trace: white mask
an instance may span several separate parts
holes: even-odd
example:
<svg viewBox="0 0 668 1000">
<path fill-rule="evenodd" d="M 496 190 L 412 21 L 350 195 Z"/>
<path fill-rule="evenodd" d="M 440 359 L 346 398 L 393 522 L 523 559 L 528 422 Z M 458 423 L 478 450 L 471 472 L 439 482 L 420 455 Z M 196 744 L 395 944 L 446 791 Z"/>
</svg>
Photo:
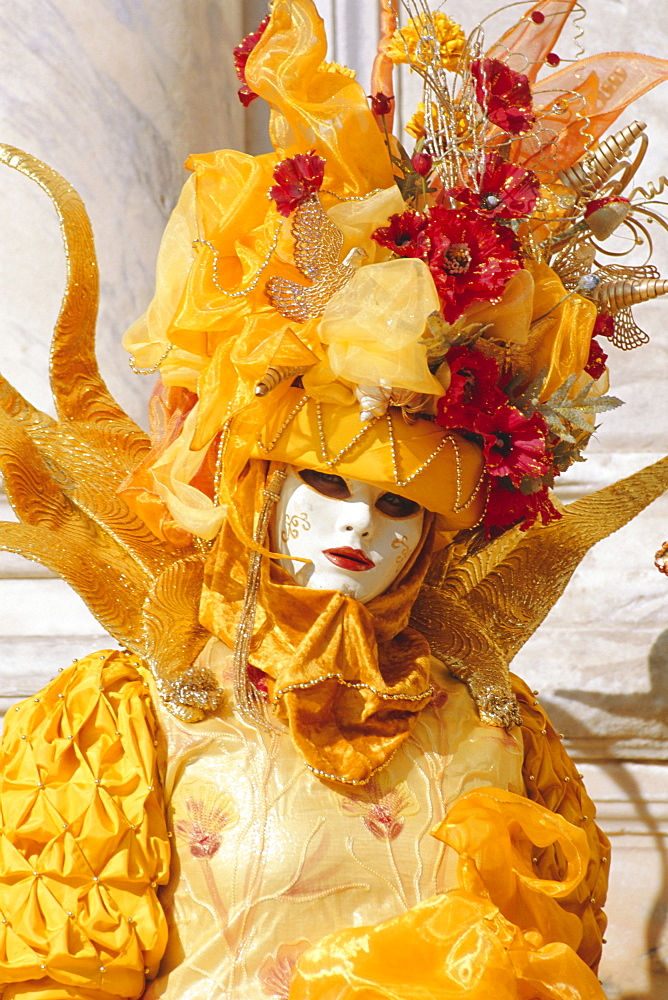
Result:
<svg viewBox="0 0 668 1000">
<path fill-rule="evenodd" d="M 336 590 L 365 603 L 387 590 L 417 547 L 423 528 L 424 509 L 413 502 L 363 482 L 334 475 L 290 468 L 274 513 L 272 529 L 272 544 L 274 551 L 311 560 L 308 565 L 287 558 L 282 564 L 298 584 L 311 589 Z"/>
</svg>

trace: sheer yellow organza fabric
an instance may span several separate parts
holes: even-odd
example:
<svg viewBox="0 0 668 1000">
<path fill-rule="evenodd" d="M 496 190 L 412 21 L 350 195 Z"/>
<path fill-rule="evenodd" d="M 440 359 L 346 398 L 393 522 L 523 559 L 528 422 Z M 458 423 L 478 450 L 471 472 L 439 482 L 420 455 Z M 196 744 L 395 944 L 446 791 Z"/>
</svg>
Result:
<svg viewBox="0 0 668 1000">
<path fill-rule="evenodd" d="M 587 854 L 586 834 L 558 816 L 522 797 L 502 789 L 482 788 L 459 797 L 433 835 L 459 852 L 459 888 L 426 900 L 398 917 L 371 927 L 351 928 L 325 938 L 298 959 L 289 994 L 291 1000 L 318 1000 L 335 996 L 340 1000 L 376 996 L 397 1000 L 445 1000 L 559 1000 L 605 1000 L 596 976 L 575 953 L 582 935 L 579 920 L 559 907 L 558 899 L 569 894 L 584 877 Z M 564 871 L 559 881 L 539 877 L 532 861 L 534 850 L 558 844 L 564 859 Z"/>
<path fill-rule="evenodd" d="M 426 573 L 433 542 L 434 517 L 427 512 L 419 546 L 391 588 L 365 606 L 337 591 L 310 590 L 296 585 L 285 570 L 267 559 L 263 560 L 250 662 L 271 678 L 270 694 L 277 716 L 288 724 L 295 745 L 309 767 L 342 782 L 364 783 L 385 763 L 409 735 L 420 710 L 433 694 L 429 681 L 429 643 L 408 624 L 410 611 Z M 206 569 L 200 609 L 200 622 L 232 649 L 244 604 L 249 553 L 227 522 L 218 538 Z M 266 463 L 253 462 L 241 485 L 240 507 L 250 527 L 252 513 L 260 500 L 266 475 Z"/>
<path fill-rule="evenodd" d="M 3 1000 L 35 998 L 41 1000 L 137 998 L 143 993 L 146 977 L 154 977 L 166 945 L 166 922 L 155 890 L 168 879 L 170 849 L 156 751 L 156 725 L 149 694 L 146 668 L 133 656 L 115 651 L 91 655 L 62 671 L 41 693 L 8 712 L 0 757 L 0 982 L 5 984 Z"/>
<path fill-rule="evenodd" d="M 271 106 L 270 138 L 281 159 L 314 148 L 327 162 L 323 187 L 344 196 L 365 194 L 374 189 L 389 187 L 393 182 L 392 170 L 383 137 L 370 111 L 365 92 L 357 82 L 341 72 L 322 73 L 318 70 L 326 56 L 327 44 L 323 22 L 311 0 L 273 0 L 269 25 L 247 61 L 245 73 L 248 86 Z"/>
</svg>

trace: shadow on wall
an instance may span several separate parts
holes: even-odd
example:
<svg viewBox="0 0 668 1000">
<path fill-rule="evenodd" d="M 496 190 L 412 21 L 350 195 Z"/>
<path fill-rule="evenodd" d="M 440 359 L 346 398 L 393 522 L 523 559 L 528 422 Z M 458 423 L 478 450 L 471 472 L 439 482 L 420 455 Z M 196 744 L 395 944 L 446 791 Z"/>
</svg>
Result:
<svg viewBox="0 0 668 1000">
<path fill-rule="evenodd" d="M 645 957 L 647 978 L 650 984 L 648 992 L 612 993 L 609 1000 L 668 1000 L 668 967 L 660 955 L 661 941 L 668 925 L 668 853 L 663 835 L 658 822 L 651 814 L 642 798 L 642 790 L 633 774 L 623 761 L 615 761 L 608 767 L 601 765 L 629 802 L 633 803 L 638 820 L 642 822 L 654 843 L 659 859 L 661 873 L 655 896 L 649 911 L 645 932 Z M 648 658 L 650 689 L 647 693 L 615 694 L 565 689 L 555 690 L 557 696 L 594 707 L 610 714 L 660 722 L 668 737 L 668 629 L 658 636 L 651 649 Z M 582 722 L 560 705 L 550 704 L 546 698 L 542 703 L 556 728 L 565 732 L 578 730 L 584 739 L 595 734 L 584 728 Z M 577 746 L 578 739 L 572 741 Z"/>
</svg>

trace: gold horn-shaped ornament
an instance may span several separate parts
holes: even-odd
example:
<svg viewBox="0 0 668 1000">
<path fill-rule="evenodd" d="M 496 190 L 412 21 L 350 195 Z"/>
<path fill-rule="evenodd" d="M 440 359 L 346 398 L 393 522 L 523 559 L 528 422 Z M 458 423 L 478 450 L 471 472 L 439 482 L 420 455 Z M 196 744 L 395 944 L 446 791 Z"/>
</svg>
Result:
<svg viewBox="0 0 668 1000">
<path fill-rule="evenodd" d="M 636 304 L 647 301 L 668 293 L 668 280 L 662 279 L 644 279 L 639 281 L 625 280 L 618 280 L 601 284 L 598 289 L 596 300 L 598 307 L 605 312 L 613 313 L 630 307 Z"/>
<path fill-rule="evenodd" d="M 290 378 L 294 378 L 303 374 L 308 370 L 308 366 L 295 367 L 277 366 L 270 366 L 267 370 L 261 381 L 256 384 L 255 389 L 255 395 L 259 397 L 265 396 L 273 390 L 284 381 Z"/>
<path fill-rule="evenodd" d="M 638 138 L 642 136 L 644 141 L 643 152 L 648 139 L 643 134 L 647 126 L 646 123 L 635 121 L 596 146 L 572 166 L 560 172 L 558 176 L 562 183 L 576 191 L 579 196 L 591 197 L 620 167 L 622 161 Z M 625 185 L 619 184 L 620 191 Z"/>
</svg>

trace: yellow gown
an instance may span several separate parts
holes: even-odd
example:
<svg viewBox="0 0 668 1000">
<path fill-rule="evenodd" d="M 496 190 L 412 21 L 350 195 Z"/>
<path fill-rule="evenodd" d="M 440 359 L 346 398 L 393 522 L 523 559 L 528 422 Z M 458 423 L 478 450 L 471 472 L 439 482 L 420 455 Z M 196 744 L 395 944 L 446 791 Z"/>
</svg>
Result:
<svg viewBox="0 0 668 1000">
<path fill-rule="evenodd" d="M 201 724 L 182 723 L 161 708 L 149 671 L 129 653 L 99 653 L 68 667 L 41 693 L 10 712 L 1 754 L 0 982 L 6 983 L 3 1000 L 130 997 L 245 998 L 261 996 L 448 996 L 483 1000 L 493 980 L 499 997 L 602 998 L 592 966 L 599 960 L 608 845 L 593 823 L 594 810 L 558 740 L 530 693 L 518 682 L 524 725 L 510 732 L 480 724 L 466 687 L 433 661 L 436 696 L 390 764 L 362 789 L 337 788 L 314 777 L 296 752 L 286 731 L 265 732 L 243 724 L 227 707 Z M 229 654 L 213 643 L 203 654 L 227 689 L 230 682 Z"/>
</svg>

